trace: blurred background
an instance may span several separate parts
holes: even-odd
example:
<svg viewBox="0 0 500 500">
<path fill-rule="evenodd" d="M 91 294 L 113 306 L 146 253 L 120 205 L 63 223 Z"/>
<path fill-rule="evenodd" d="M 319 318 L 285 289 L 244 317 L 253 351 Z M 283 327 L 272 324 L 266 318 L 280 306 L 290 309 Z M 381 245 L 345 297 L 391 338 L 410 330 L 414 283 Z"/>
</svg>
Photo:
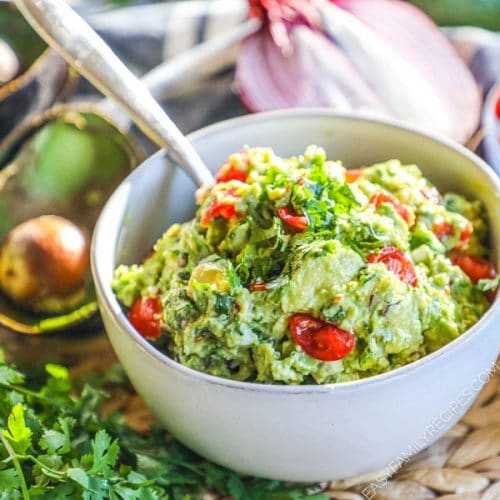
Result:
<svg viewBox="0 0 500 500">
<path fill-rule="evenodd" d="M 142 75 L 164 61 L 189 51 L 193 46 L 228 33 L 243 22 L 248 15 L 249 7 L 247 0 L 193 0 L 158 2 L 71 0 L 71 4 L 82 14 L 136 74 Z M 500 7 L 500 0 L 415 0 L 410 2 L 426 12 L 442 29 L 468 66 L 481 88 L 483 97 L 500 77 Z M 179 78 L 169 83 L 159 97 L 180 127 L 187 132 L 221 119 L 246 112 L 234 87 L 234 67 L 238 52 L 228 49 L 211 69 L 204 68 L 190 69 L 188 81 Z M 25 35 L 21 19 L 11 22 L 12 16 L 4 12 L 10 10 L 7 2 L 3 1 L 0 22 L 0 36 L 12 49 L 18 59 L 18 72 L 25 70 L 43 50 L 43 45 L 35 36 Z M 56 96 L 58 100 L 76 99 L 94 102 L 99 98 L 92 88 L 80 81 L 69 93 Z M 391 0 L 374 1 L 378 9 L 386 10 Z M 349 3 L 355 5 L 371 2 L 334 2 L 349 9 Z M 406 18 L 400 12 L 395 12 L 402 24 Z M 327 87 L 332 81 L 325 77 L 324 82 L 318 81 Z M 430 45 L 427 57 L 436 57 Z M 371 26 L 378 35 L 385 36 L 376 26 Z M 276 0 L 262 4 L 287 4 Z M 393 14 L 389 12 L 379 17 L 389 19 Z M 319 100 L 307 105 L 322 105 Z M 5 81 L 9 76 L 2 76 L 0 80 Z M 363 13 L 358 18 L 364 23 Z M 413 11 L 406 16 L 416 16 Z M 394 40 L 389 40 L 389 45 L 394 45 Z M 251 5 L 260 3 L 252 0 Z"/>
</svg>

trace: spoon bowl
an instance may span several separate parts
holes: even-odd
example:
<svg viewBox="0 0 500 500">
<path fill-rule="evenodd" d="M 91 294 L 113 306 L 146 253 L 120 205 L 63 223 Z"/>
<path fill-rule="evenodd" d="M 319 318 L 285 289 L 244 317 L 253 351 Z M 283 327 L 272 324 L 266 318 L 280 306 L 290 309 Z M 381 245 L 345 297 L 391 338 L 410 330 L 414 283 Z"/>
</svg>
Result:
<svg viewBox="0 0 500 500">
<path fill-rule="evenodd" d="M 91 106 L 82 104 L 69 107 L 57 106 L 38 118 L 36 123 L 26 123 L 26 135 L 19 134 L 0 149 L 6 164 L 0 172 L 0 244 L 4 242 L 8 232 L 24 221 L 46 214 L 59 215 L 71 221 L 90 235 L 103 205 L 119 183 L 138 163 L 141 157 L 133 141 Z M 88 271 L 84 287 L 84 296 L 75 308 L 51 314 L 42 314 L 31 311 L 23 304 L 16 304 L 0 294 L 0 325 L 23 334 L 39 334 L 73 328 L 90 319 L 97 320 L 97 306 L 90 273 Z M 67 155 L 68 147 L 73 152 Z"/>
</svg>

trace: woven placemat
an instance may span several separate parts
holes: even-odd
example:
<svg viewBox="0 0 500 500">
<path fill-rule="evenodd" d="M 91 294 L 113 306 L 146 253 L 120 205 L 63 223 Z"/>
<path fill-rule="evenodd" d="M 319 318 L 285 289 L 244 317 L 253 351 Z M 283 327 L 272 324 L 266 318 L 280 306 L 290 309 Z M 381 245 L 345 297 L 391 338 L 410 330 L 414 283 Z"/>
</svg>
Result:
<svg viewBox="0 0 500 500">
<path fill-rule="evenodd" d="M 500 371 L 495 371 L 465 417 L 437 442 L 408 461 L 391 477 L 384 471 L 344 481 L 338 481 L 322 484 L 322 493 L 338 500 L 425 500 L 429 499 L 452 500 L 500 500 Z M 22 336 L 0 332 L 0 344 L 7 345 L 12 356 L 19 363 L 32 363 L 44 357 L 71 367 L 72 374 L 76 377 L 91 372 L 100 372 L 117 360 L 105 335 L 97 335 L 80 338 L 49 337 L 28 339 Z M 119 387 L 105 407 L 105 411 L 117 410 L 124 413 L 130 426 L 141 432 L 146 432 L 154 418 L 140 398 L 131 390 Z M 216 500 L 215 496 L 207 493 L 205 500 Z"/>
<path fill-rule="evenodd" d="M 433 445 L 412 458 L 394 475 L 388 480 L 384 480 L 384 474 L 376 473 L 346 481 L 331 482 L 326 490 L 331 498 L 341 500 L 364 500 L 368 498 L 379 500 L 433 499 L 450 500 L 500 500 L 500 375 L 497 370 L 491 377 L 469 411 L 459 423 Z"/>
</svg>

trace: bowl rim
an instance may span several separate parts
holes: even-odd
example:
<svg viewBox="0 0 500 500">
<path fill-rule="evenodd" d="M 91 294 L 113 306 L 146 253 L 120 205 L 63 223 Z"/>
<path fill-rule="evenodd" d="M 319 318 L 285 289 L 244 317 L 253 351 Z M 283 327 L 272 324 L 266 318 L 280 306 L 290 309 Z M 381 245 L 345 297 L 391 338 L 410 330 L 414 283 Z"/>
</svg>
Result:
<svg viewBox="0 0 500 500">
<path fill-rule="evenodd" d="M 106 228 L 101 223 L 121 185 L 137 172 L 144 172 L 155 159 L 166 156 L 166 150 L 160 150 L 149 157 L 122 181 L 103 208 L 95 228 L 91 248 L 91 266 L 99 302 L 105 313 L 110 315 L 119 329 L 124 332 L 147 353 L 163 364 L 187 377 L 193 378 L 204 383 L 239 390 L 267 393 L 300 394 L 313 394 L 355 390 L 401 378 L 444 357 L 448 356 L 480 332 L 500 311 L 500 293 L 480 320 L 458 337 L 436 351 L 405 365 L 383 373 L 356 380 L 326 384 L 286 385 L 239 381 L 208 374 L 188 367 L 174 360 L 151 344 L 132 327 L 109 284 L 105 285 L 100 276 L 100 264 L 96 254 L 99 247 L 99 240 L 106 235 Z M 366 122 L 419 135 L 464 156 L 488 178 L 500 200 L 500 180 L 482 158 L 458 143 L 430 132 L 425 131 L 397 120 L 375 118 L 369 115 L 354 115 L 321 108 L 297 108 L 249 114 L 221 121 L 192 132 L 187 137 L 192 142 L 201 137 L 205 138 L 225 129 L 244 126 L 250 123 L 270 119 L 286 119 L 291 117 L 312 118 L 320 116 L 359 122 Z"/>
</svg>

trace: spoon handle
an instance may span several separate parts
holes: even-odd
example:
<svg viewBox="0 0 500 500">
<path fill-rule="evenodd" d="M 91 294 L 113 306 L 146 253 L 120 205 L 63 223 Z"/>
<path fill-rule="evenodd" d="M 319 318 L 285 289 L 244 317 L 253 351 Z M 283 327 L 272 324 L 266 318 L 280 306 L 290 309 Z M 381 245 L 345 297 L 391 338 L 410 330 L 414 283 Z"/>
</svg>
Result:
<svg viewBox="0 0 500 500">
<path fill-rule="evenodd" d="M 115 99 L 118 103 L 149 138 L 161 147 L 167 147 L 170 154 L 187 172 L 197 184 L 212 183 L 214 178 L 203 161 L 187 139 L 171 120 L 145 87 L 127 68 L 90 26 L 63 0 L 16 0 L 16 5 L 24 16 L 41 37 L 52 47 L 56 49 L 73 67 L 105 95 Z"/>
</svg>

